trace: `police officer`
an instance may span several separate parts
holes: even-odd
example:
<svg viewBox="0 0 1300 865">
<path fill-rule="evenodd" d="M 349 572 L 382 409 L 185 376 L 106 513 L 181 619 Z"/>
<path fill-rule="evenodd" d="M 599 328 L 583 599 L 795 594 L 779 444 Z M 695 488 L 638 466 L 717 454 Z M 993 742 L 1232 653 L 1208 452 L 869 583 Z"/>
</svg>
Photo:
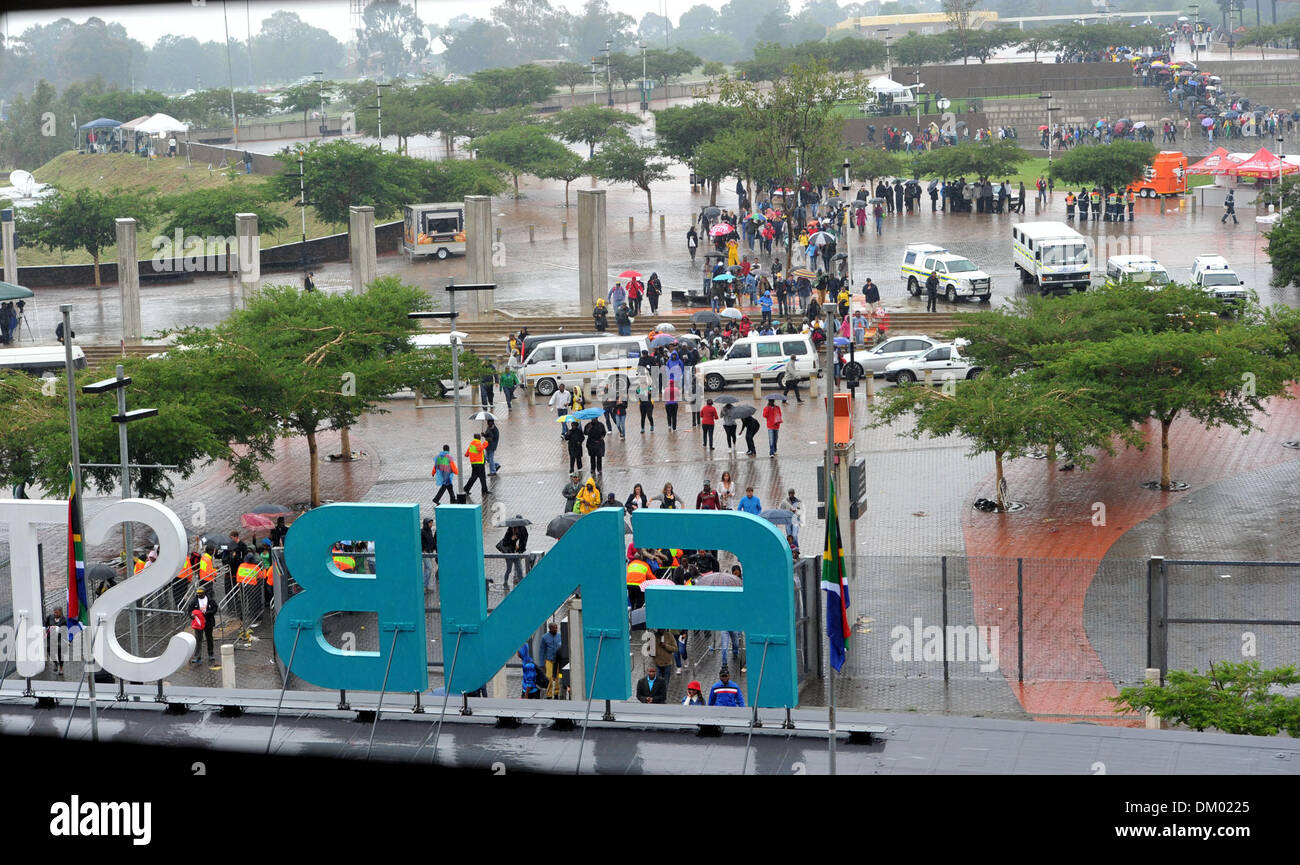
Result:
<svg viewBox="0 0 1300 865">
<path fill-rule="evenodd" d="M 1106 210 L 1105 221 L 1120 221 L 1120 202 L 1118 192 L 1112 191 L 1107 193 L 1106 198 Z"/>
<path fill-rule="evenodd" d="M 1071 191 L 1067 191 L 1065 198 L 1065 202 L 1067 215 L 1067 220 L 1074 220 L 1076 200 L 1074 193 Z"/>
<path fill-rule="evenodd" d="M 937 272 L 933 270 L 926 280 L 927 308 L 927 312 L 937 312 L 937 298 L 939 283 L 939 278 Z"/>
<path fill-rule="evenodd" d="M 1078 206 L 1078 210 L 1079 218 L 1081 222 L 1087 221 L 1088 217 L 1088 196 L 1086 191 L 1082 187 L 1076 199 Z"/>
<path fill-rule="evenodd" d="M 1128 221 L 1131 222 L 1134 220 L 1134 208 L 1136 197 L 1134 190 L 1130 185 L 1125 192 L 1125 200 L 1127 207 Z"/>
<path fill-rule="evenodd" d="M 1221 220 L 1221 224 L 1225 223 L 1229 215 L 1233 220 L 1234 224 L 1239 224 L 1235 212 L 1235 203 L 1233 190 L 1232 192 L 1230 189 L 1224 202 L 1225 212 Z"/>
<path fill-rule="evenodd" d="M 1101 211 L 1102 195 L 1099 188 L 1094 187 L 1091 192 L 1089 197 L 1090 201 L 1093 221 L 1097 221 L 1101 219 Z"/>
</svg>

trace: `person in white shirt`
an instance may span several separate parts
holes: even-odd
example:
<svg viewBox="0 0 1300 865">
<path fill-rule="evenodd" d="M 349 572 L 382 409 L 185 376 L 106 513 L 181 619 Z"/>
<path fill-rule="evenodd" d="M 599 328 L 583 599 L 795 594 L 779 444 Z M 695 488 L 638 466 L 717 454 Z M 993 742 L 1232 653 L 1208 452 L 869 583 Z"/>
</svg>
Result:
<svg viewBox="0 0 1300 865">
<path fill-rule="evenodd" d="M 547 404 L 557 412 L 557 417 L 562 417 L 569 413 L 571 402 L 571 395 L 566 389 L 564 384 L 560 383 Z M 560 436 L 564 440 L 564 430 L 562 425 Z"/>
</svg>

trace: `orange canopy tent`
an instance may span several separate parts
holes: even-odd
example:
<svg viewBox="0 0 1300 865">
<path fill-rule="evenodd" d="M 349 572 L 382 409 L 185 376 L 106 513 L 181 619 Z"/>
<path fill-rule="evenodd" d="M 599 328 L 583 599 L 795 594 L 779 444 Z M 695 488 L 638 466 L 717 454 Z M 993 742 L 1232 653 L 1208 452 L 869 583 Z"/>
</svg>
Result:
<svg viewBox="0 0 1300 865">
<path fill-rule="evenodd" d="M 1193 175 L 1209 175 L 1226 173 L 1228 169 L 1237 164 L 1226 148 L 1219 146 L 1212 153 L 1187 168 L 1185 173 Z"/>
<path fill-rule="evenodd" d="M 1284 162 L 1267 149 L 1262 147 L 1250 158 L 1229 168 L 1226 173 L 1232 176 L 1249 176 L 1264 179 L 1278 179 L 1282 175 L 1300 171 L 1300 165 Z"/>
</svg>

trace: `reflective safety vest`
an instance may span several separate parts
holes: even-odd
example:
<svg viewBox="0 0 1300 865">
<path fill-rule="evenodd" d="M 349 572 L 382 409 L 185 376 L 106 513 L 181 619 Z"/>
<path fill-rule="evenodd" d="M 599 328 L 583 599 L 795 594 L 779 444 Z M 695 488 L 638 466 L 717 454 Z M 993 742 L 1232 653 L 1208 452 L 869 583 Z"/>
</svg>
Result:
<svg viewBox="0 0 1300 865">
<path fill-rule="evenodd" d="M 192 581 L 194 570 L 188 562 L 188 559 L 186 563 L 176 576 L 176 579 L 181 580 Z"/>
<path fill-rule="evenodd" d="M 244 563 L 239 566 L 236 572 L 236 582 L 242 584 L 257 584 L 260 573 L 260 568 L 255 563 Z"/>
<path fill-rule="evenodd" d="M 480 465 L 484 463 L 487 444 L 484 440 L 477 439 L 470 442 L 466 450 L 465 454 L 473 465 Z"/>
<path fill-rule="evenodd" d="M 627 571 L 626 582 L 628 586 L 635 586 L 639 587 L 644 581 L 651 578 L 652 574 L 649 565 L 645 562 L 639 559 L 635 559 L 627 566 Z"/>
<path fill-rule="evenodd" d="M 336 567 L 345 572 L 350 572 L 355 570 L 355 560 L 352 556 L 338 555 L 334 555 L 333 560 Z"/>
<path fill-rule="evenodd" d="M 268 586 L 273 586 L 273 567 L 269 565 L 261 570 L 261 574 Z"/>
<path fill-rule="evenodd" d="M 136 558 L 134 563 L 133 574 L 137 574 L 141 571 L 146 567 L 146 562 L 138 558 Z"/>
<path fill-rule="evenodd" d="M 1090 195 L 1090 200 L 1093 205 L 1099 205 L 1101 202 L 1101 193 L 1098 191 L 1093 191 Z"/>
<path fill-rule="evenodd" d="M 680 558 L 683 554 L 683 549 L 670 549 L 669 551 L 672 556 L 671 567 L 681 567 Z"/>
<path fill-rule="evenodd" d="M 1135 195 L 1132 189 L 1129 189 L 1125 195 L 1125 199 L 1127 203 L 1132 204 L 1135 202 Z"/>
<path fill-rule="evenodd" d="M 1065 200 L 1067 207 L 1073 208 L 1076 203 L 1076 196 L 1072 193 L 1067 193 Z"/>
<path fill-rule="evenodd" d="M 210 555 L 206 553 L 201 557 L 199 564 L 199 576 L 201 581 L 206 582 L 212 582 L 215 578 L 217 572 L 212 559 Z"/>
<path fill-rule="evenodd" d="M 1113 206 L 1118 205 L 1120 198 L 1119 193 L 1112 193 L 1107 196 L 1107 202 L 1108 206 Z"/>
</svg>

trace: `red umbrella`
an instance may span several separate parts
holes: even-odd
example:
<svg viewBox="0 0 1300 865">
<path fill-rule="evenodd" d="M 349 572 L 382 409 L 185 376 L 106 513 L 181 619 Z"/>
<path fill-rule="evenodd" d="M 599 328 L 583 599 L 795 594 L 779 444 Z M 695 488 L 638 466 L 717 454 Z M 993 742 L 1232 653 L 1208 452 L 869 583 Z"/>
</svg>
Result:
<svg viewBox="0 0 1300 865">
<path fill-rule="evenodd" d="M 642 274 L 634 270 L 626 270 L 618 275 L 621 278 L 639 278 Z"/>
<path fill-rule="evenodd" d="M 1038 131 L 1046 131 L 1050 128 L 1046 125 L 1041 125 L 1038 127 Z"/>
<path fill-rule="evenodd" d="M 710 229 L 709 234 L 714 237 L 721 236 L 732 233 L 734 231 L 734 227 L 725 223 L 720 223 L 715 225 Z"/>
</svg>

